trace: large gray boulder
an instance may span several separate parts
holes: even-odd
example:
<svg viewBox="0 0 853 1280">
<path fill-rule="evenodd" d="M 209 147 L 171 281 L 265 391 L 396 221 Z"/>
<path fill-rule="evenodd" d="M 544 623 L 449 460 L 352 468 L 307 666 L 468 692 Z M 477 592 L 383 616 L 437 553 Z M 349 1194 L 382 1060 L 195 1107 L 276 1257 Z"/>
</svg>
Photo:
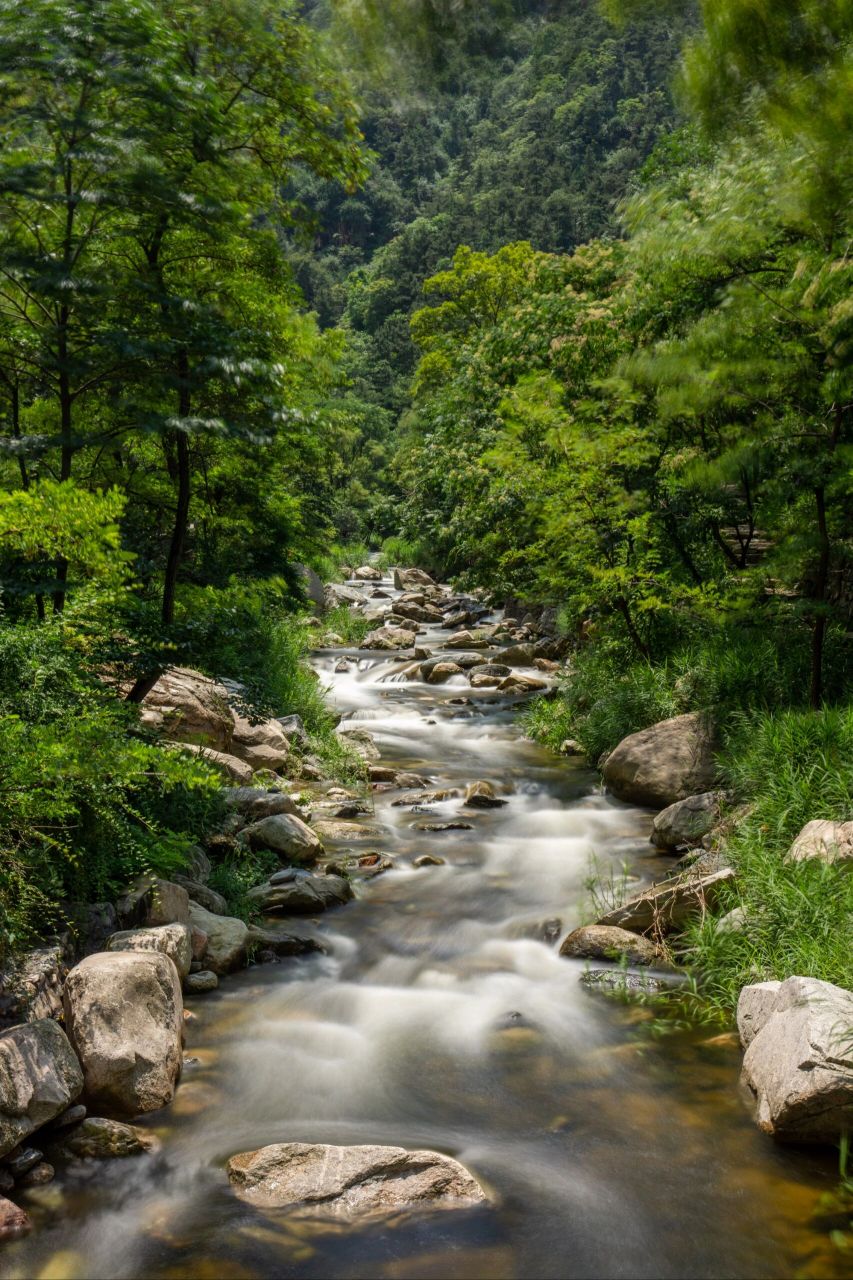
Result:
<svg viewBox="0 0 853 1280">
<path fill-rule="evenodd" d="M 232 753 L 218 751 L 203 744 L 178 742 L 174 744 L 175 748 L 198 757 L 233 784 L 243 787 L 251 785 L 254 774 L 253 766 Z"/>
<path fill-rule="evenodd" d="M 364 565 L 355 569 L 352 576 L 356 581 L 363 582 L 382 582 L 382 571 L 371 565 Z"/>
<path fill-rule="evenodd" d="M 359 647 L 363 650 L 376 650 L 389 651 L 404 650 L 410 648 L 413 643 L 413 632 L 405 629 L 401 626 L 390 626 L 386 625 L 367 634 Z"/>
<path fill-rule="evenodd" d="M 708 791 L 677 801 L 660 812 L 654 819 L 650 842 L 657 848 L 670 851 L 686 846 L 694 847 L 720 823 L 722 792 Z"/>
<path fill-rule="evenodd" d="M 424 571 L 416 568 L 402 569 L 397 567 L 393 571 L 393 580 L 395 589 L 403 591 L 410 591 L 422 587 L 433 587 L 437 585 L 432 577 Z"/>
<path fill-rule="evenodd" d="M 226 915 L 228 911 L 228 904 L 225 897 L 205 884 L 200 883 L 183 876 L 176 875 L 176 880 L 188 893 L 190 900 L 197 903 L 213 914 Z"/>
<path fill-rule="evenodd" d="M 814 860 L 853 868 L 853 822 L 835 822 L 827 820 L 812 820 L 804 826 L 786 854 L 785 861 L 793 863 Z"/>
<path fill-rule="evenodd" d="M 117 910 L 120 923 L 126 927 L 154 927 L 174 923 L 189 924 L 189 899 L 186 890 L 177 884 L 152 875 L 145 875 L 137 878 L 130 890 L 117 901 Z"/>
<path fill-rule="evenodd" d="M 222 794 L 227 805 L 250 821 L 258 821 L 263 818 L 283 813 L 302 816 L 300 809 L 292 798 L 282 791 L 251 787 L 224 788 Z"/>
<path fill-rule="evenodd" d="M 166 737 L 183 742 L 200 744 L 221 752 L 230 753 L 234 722 L 234 718 L 229 703 L 229 695 L 225 686 L 193 669 L 174 667 L 164 673 L 143 700 L 141 710 L 143 723 Z"/>
<path fill-rule="evenodd" d="M 853 993 L 818 979 L 795 976 L 780 983 L 760 983 L 758 992 L 749 986 L 742 991 L 738 1007 L 738 1024 L 746 1049 L 743 1064 L 743 1080 L 756 1098 L 756 1123 L 766 1132 L 786 1141 L 834 1144 L 843 1132 L 853 1127 Z"/>
<path fill-rule="evenodd" d="M 484 1191 L 468 1171 L 455 1160 L 432 1151 L 410 1151 L 395 1147 L 365 1146 L 339 1147 L 319 1144 L 285 1143 L 235 1155 L 228 1161 L 228 1176 L 238 1196 L 251 1204 L 268 1208 L 297 1208 L 312 1216 L 355 1219 L 412 1209 L 451 1209 L 475 1206 L 487 1200 Z"/>
<path fill-rule="evenodd" d="M 614 926 L 633 932 L 663 934 L 675 931 L 690 917 L 712 909 L 723 887 L 734 880 L 736 874 L 732 868 L 727 868 L 707 874 L 687 872 L 652 887 L 602 916 L 597 923 L 601 925 Z"/>
<path fill-rule="evenodd" d="M 634 803 L 664 808 L 697 793 L 710 790 L 716 778 L 717 772 L 714 756 L 714 730 L 709 720 L 697 712 L 660 722 L 623 739 L 607 758 L 603 770 L 604 780 L 609 790 L 620 799 Z"/>
<path fill-rule="evenodd" d="M 354 896 L 350 882 L 345 877 L 334 875 L 315 875 L 304 872 L 297 872 L 285 879 L 275 876 L 266 884 L 251 889 L 247 896 L 263 913 L 312 914 L 349 902 Z"/>
<path fill-rule="evenodd" d="M 247 960 L 248 927 L 241 919 L 211 913 L 195 902 L 191 902 L 190 909 L 192 924 L 206 935 L 206 945 L 200 961 L 205 968 L 220 976 L 245 967 Z"/>
<path fill-rule="evenodd" d="M 599 925 L 587 925 L 579 928 L 568 934 L 561 944 L 559 954 L 571 958 L 623 959 L 632 965 L 652 965 L 661 960 L 656 946 L 647 938 L 619 927 Z"/>
<path fill-rule="evenodd" d="M 304 865 L 313 865 L 324 851 L 320 837 L 300 818 L 291 814 L 281 813 L 264 818 L 245 828 L 240 836 L 253 848 L 270 850 L 278 855 L 283 861 L 294 862 Z"/>
<path fill-rule="evenodd" d="M 325 606 L 330 609 L 343 605 L 352 605 L 357 606 L 366 604 L 366 597 L 364 591 L 352 586 L 341 584 L 330 584 L 325 587 L 324 598 Z"/>
<path fill-rule="evenodd" d="M 65 1033 L 57 1023 L 50 1019 L 42 1019 L 8 1029 L 0 1034 L 0 1157 L 5 1155 L 37 1129 L 63 1112 L 83 1091 L 83 1076 L 78 1060 Z"/>
<path fill-rule="evenodd" d="M 100 1110 L 122 1116 L 157 1110 L 171 1101 L 181 1071 L 182 1055 L 183 1008 L 180 983 L 174 964 L 161 952 L 121 951 L 93 954 L 82 961 L 69 973 L 63 998 L 68 1035 L 82 1066 L 86 1099 Z"/>
<path fill-rule="evenodd" d="M 288 740 L 277 720 L 271 719 L 254 724 L 245 716 L 234 714 L 234 724 L 231 748 L 231 753 L 246 763 L 254 770 L 265 768 L 278 772 L 286 765 L 290 749 Z"/>
<path fill-rule="evenodd" d="M 153 928 L 121 931 L 114 934 L 107 940 L 106 951 L 157 951 L 167 956 L 172 961 L 181 980 L 188 975 L 192 958 L 191 929 L 189 925 L 180 923 L 174 923 Z"/>
</svg>

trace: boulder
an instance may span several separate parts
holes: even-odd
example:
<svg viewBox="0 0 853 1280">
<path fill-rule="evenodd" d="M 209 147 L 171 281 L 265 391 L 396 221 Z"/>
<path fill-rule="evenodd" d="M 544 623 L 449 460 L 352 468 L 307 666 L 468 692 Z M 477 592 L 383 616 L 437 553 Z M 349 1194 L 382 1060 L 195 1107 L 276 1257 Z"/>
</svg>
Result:
<svg viewBox="0 0 853 1280">
<path fill-rule="evenodd" d="M 443 614 L 437 607 L 423 603 L 406 602 L 399 600 L 393 604 L 393 611 L 396 616 L 424 624 L 436 624 L 442 622 Z"/>
<path fill-rule="evenodd" d="M 628 736 L 607 757 L 603 770 L 604 781 L 611 793 L 624 801 L 663 808 L 697 793 L 708 791 L 714 783 L 717 771 L 714 756 L 714 729 L 708 719 L 697 713 L 675 717 Z"/>
<path fill-rule="evenodd" d="M 306 749 L 309 745 L 309 736 L 300 715 L 296 714 L 278 717 L 277 722 L 291 747 L 295 745 L 301 749 Z"/>
<path fill-rule="evenodd" d="M 738 1004 L 738 1026 L 746 1047 L 742 1078 L 756 1099 L 758 1127 L 781 1140 L 809 1143 L 835 1143 L 853 1124 L 853 993 L 818 979 L 794 976 L 780 983 L 757 984 L 763 989 L 755 996 L 745 987 Z"/>
<path fill-rule="evenodd" d="M 406 630 L 399 626 L 384 626 L 369 633 L 359 646 L 361 650 L 372 650 L 393 651 L 407 649 L 412 645 L 412 632 Z"/>
<path fill-rule="evenodd" d="M 484 808 L 497 808 L 507 804 L 507 800 L 497 796 L 492 785 L 488 781 L 480 780 L 469 784 L 466 790 L 464 803 L 467 807 Z"/>
<path fill-rule="evenodd" d="M 227 1164 L 228 1176 L 238 1196 L 253 1205 L 267 1208 L 298 1207 L 312 1215 L 349 1219 L 426 1208 L 442 1209 L 465 1208 L 483 1203 L 486 1198 L 482 1188 L 463 1166 L 446 1156 L 430 1151 L 410 1151 L 394 1147 L 364 1146 L 340 1147 L 286 1142 L 233 1156 Z"/>
<path fill-rule="evenodd" d="M 380 759 L 380 752 L 372 735 L 366 729 L 355 728 L 338 729 L 337 733 L 347 746 L 351 748 L 366 761 L 374 761 Z"/>
<path fill-rule="evenodd" d="M 227 804 L 250 821 L 255 821 L 278 814 L 291 814 L 302 817 L 301 811 L 293 799 L 282 791 L 250 787 L 224 788 L 223 796 Z"/>
<path fill-rule="evenodd" d="M 525 675 L 512 674 L 502 679 L 498 686 L 499 692 L 510 693 L 524 693 L 539 692 L 548 688 L 548 682 L 537 678 Z"/>
<path fill-rule="evenodd" d="M 192 957 L 192 938 L 190 925 L 175 923 L 153 928 L 122 931 L 114 934 L 107 941 L 106 951 L 158 951 L 167 956 L 173 963 L 181 980 L 189 974 Z"/>
<path fill-rule="evenodd" d="M 278 721 L 272 719 L 253 724 L 245 716 L 235 715 L 231 749 L 231 753 L 255 769 L 268 768 L 278 772 L 287 762 L 290 748 L 289 743 Z"/>
<path fill-rule="evenodd" d="M 143 724 L 176 741 L 201 744 L 220 752 L 230 752 L 234 722 L 226 686 L 194 670 L 176 667 L 164 673 L 143 700 L 141 708 Z"/>
<path fill-rule="evenodd" d="M 247 961 L 247 941 L 248 927 L 243 921 L 233 917 L 212 914 L 194 901 L 189 905 L 193 925 L 207 935 L 207 942 L 201 960 L 205 967 L 218 975 L 223 975 L 244 967 Z"/>
<path fill-rule="evenodd" d="M 359 823 L 331 818 L 320 818 L 315 823 L 315 830 L 323 840 L 355 842 L 374 841 L 384 835 L 382 827 L 375 824 Z"/>
<path fill-rule="evenodd" d="M 464 629 L 444 642 L 444 649 L 449 650 L 482 650 L 490 647 L 490 641 L 486 637 Z"/>
<path fill-rule="evenodd" d="M 812 820 L 804 826 L 786 854 L 785 861 L 791 863 L 813 860 L 817 860 L 831 864 L 840 864 L 853 869 L 853 821 L 845 822 L 835 822 L 827 820 Z"/>
<path fill-rule="evenodd" d="M 56 1152 L 66 1158 L 73 1157 L 94 1159 L 121 1158 L 154 1150 L 159 1145 L 155 1136 L 142 1128 L 111 1119 L 96 1117 L 87 1117 L 83 1122 L 62 1138 L 61 1148 Z"/>
<path fill-rule="evenodd" d="M 433 664 L 429 664 L 429 671 L 425 678 L 426 682 L 433 685 L 443 684 L 453 676 L 464 674 L 463 668 L 454 662 L 446 661 Z"/>
<path fill-rule="evenodd" d="M 26 1234 L 32 1229 L 32 1224 L 26 1212 L 20 1207 L 4 1197 L 0 1196 L 0 1243 L 17 1238 Z"/>
<path fill-rule="evenodd" d="M 202 970 L 188 975 L 184 985 L 185 993 L 193 995 L 207 993 L 218 988 L 219 983 L 217 975 L 211 970 Z"/>
<path fill-rule="evenodd" d="M 414 590 L 420 587 L 433 587 L 437 585 L 432 577 L 422 570 L 415 568 L 404 569 L 394 568 L 393 573 L 393 580 L 395 589 L 402 591 Z"/>
<path fill-rule="evenodd" d="M 674 931 L 689 917 L 712 908 L 722 888 L 734 880 L 735 872 L 728 867 L 707 875 L 695 874 L 689 871 L 654 886 L 601 917 L 596 924 L 617 927 L 638 933 L 668 933 Z"/>
<path fill-rule="evenodd" d="M 212 913 L 221 915 L 228 914 L 228 901 L 220 894 L 208 886 L 195 881 L 183 876 L 176 875 L 175 879 L 187 892 L 191 901 L 196 902 Z"/>
<path fill-rule="evenodd" d="M 342 584 L 330 584 L 325 587 L 324 598 L 326 608 L 332 609 L 344 605 L 363 605 L 365 601 L 365 596 L 363 591 L 351 586 Z"/>
<path fill-rule="evenodd" d="M 50 1019 L 41 1019 L 8 1029 L 0 1034 L 0 1157 L 6 1155 L 30 1134 L 65 1111 L 83 1090 L 83 1075 L 69 1039 L 58 1023 Z"/>
<path fill-rule="evenodd" d="M 206 884 L 210 876 L 212 869 L 210 860 L 205 850 L 199 845 L 193 845 L 187 852 L 186 857 L 184 875 L 195 883 Z M 227 788 L 223 790 L 227 795 L 231 789 Z M 233 819 L 238 815 L 229 815 Z"/>
<path fill-rule="evenodd" d="M 318 836 L 302 819 L 291 814 L 276 814 L 254 823 L 244 829 L 240 836 L 253 848 L 272 850 L 284 861 L 291 861 L 311 866 L 323 852 L 323 846 Z"/>
<path fill-rule="evenodd" d="M 381 582 L 383 576 L 381 571 L 377 568 L 371 565 L 364 565 L 355 569 L 352 576 L 358 581 L 367 582 Z"/>
<path fill-rule="evenodd" d="M 527 643 L 518 643 L 504 648 L 500 655 L 504 663 L 513 666 L 532 666 L 534 659 L 534 646 Z"/>
<path fill-rule="evenodd" d="M 472 689 L 492 689 L 500 686 L 504 677 L 492 675 L 475 670 L 473 670 L 469 678 L 469 682 Z"/>
<path fill-rule="evenodd" d="M 62 986 L 68 966 L 61 947 L 54 946 L 32 950 L 9 958 L 0 970 L 0 1025 L 34 1021 L 43 1018 L 55 1018 L 61 1015 L 62 1001 L 61 996 Z M 86 926 L 88 914 L 81 903 L 81 910 L 73 915 L 83 917 L 80 932 L 84 940 L 89 941 Z"/>
<path fill-rule="evenodd" d="M 560 947 L 560 955 L 575 958 L 616 959 L 624 958 L 630 965 L 652 965 L 660 960 L 657 948 L 649 939 L 616 926 L 589 925 L 573 930 L 563 941 Z"/>
<path fill-rule="evenodd" d="M 316 875 L 305 872 L 296 872 L 292 877 L 276 882 L 276 877 L 266 884 L 251 889 L 247 896 L 263 913 L 313 914 L 347 902 L 354 897 L 350 882 L 342 876 L 332 875 Z"/>
<path fill-rule="evenodd" d="M 129 891 L 118 900 L 117 909 L 119 920 L 126 928 L 135 926 L 154 927 L 174 923 L 190 924 L 189 899 L 186 889 L 173 882 L 164 880 L 152 875 L 138 877 Z"/>
<path fill-rule="evenodd" d="M 157 1110 L 172 1100 L 182 1064 L 183 1002 L 175 965 L 161 952 L 119 951 L 94 954 L 80 962 L 69 974 L 63 995 L 67 1032 L 82 1066 L 86 1100 L 114 1114 L 131 1115 Z"/>
<path fill-rule="evenodd" d="M 722 794 L 716 791 L 708 791 L 691 796 L 670 805 L 657 815 L 654 820 L 650 842 L 657 848 L 669 851 L 685 846 L 694 847 L 720 822 Z"/>
<path fill-rule="evenodd" d="M 239 786 L 243 787 L 251 785 L 254 771 L 251 765 L 235 755 L 219 751 L 201 744 L 179 742 L 175 744 L 178 749 L 196 755 L 223 776 Z"/>
</svg>

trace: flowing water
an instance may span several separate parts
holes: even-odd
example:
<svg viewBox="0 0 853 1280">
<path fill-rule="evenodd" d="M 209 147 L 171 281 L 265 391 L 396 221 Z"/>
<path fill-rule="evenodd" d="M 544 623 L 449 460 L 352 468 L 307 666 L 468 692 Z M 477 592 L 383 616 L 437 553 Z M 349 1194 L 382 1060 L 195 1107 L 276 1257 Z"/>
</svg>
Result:
<svg viewBox="0 0 853 1280">
<path fill-rule="evenodd" d="M 158 1155 L 80 1165 L 27 1196 L 36 1231 L 0 1256 L 0 1275 L 66 1277 L 389 1277 L 832 1277 L 844 1272 L 815 1213 L 818 1198 L 834 1181 L 831 1157 L 776 1147 L 754 1128 L 737 1087 L 740 1056 L 731 1038 L 707 1030 L 654 1039 L 648 1035 L 649 1010 L 618 1004 L 580 986 L 584 963 L 558 958 L 551 920 L 572 929 L 585 915 L 591 866 L 618 875 L 624 863 L 642 881 L 661 873 L 661 858 L 649 850 L 650 815 L 601 795 L 594 774 L 526 741 L 504 697 L 478 693 L 467 706 L 452 700 L 471 692 L 461 679 L 437 688 L 399 677 L 404 664 L 392 655 L 354 654 L 350 672 L 335 674 L 341 651 L 317 653 L 315 663 L 347 723 L 371 730 L 386 762 L 425 775 L 440 788 L 485 777 L 508 796 L 505 808 L 464 815 L 474 829 L 426 833 L 417 826 L 460 814 L 458 797 L 433 805 L 429 818 L 392 804 L 400 792 L 376 793 L 374 819 L 384 832 L 368 846 L 394 856 L 396 868 L 361 884 L 358 900 L 311 925 L 327 954 L 249 969 L 193 1003 L 184 1078 L 173 1106 L 147 1122 L 163 1139 Z M 489 1208 L 428 1213 L 354 1227 L 289 1220 L 286 1212 L 253 1210 L 232 1196 L 222 1167 L 230 1154 L 278 1141 L 390 1144 L 437 1149 L 457 1157 L 479 1177 L 494 1198 Z M 427 851 L 447 864 L 414 870 L 412 859 Z"/>
</svg>

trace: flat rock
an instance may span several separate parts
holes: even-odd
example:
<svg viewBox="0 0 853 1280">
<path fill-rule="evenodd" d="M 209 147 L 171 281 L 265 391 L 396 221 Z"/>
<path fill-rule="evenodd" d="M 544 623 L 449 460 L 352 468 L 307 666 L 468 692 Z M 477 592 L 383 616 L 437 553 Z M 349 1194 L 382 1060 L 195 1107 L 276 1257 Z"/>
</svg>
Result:
<svg viewBox="0 0 853 1280">
<path fill-rule="evenodd" d="M 604 781 L 609 790 L 620 799 L 638 804 L 664 808 L 688 797 L 709 790 L 716 779 L 717 769 L 714 754 L 715 741 L 713 727 L 707 718 L 696 712 L 660 722 L 623 739 L 607 758 L 603 770 Z"/>
<path fill-rule="evenodd" d="M 748 987 L 742 991 L 738 1008 L 738 1023 L 741 1036 L 748 1044 L 743 1062 L 742 1078 L 756 1099 L 756 1121 L 762 1130 L 782 1140 L 804 1143 L 835 1143 L 853 1124 L 853 992 L 816 979 L 794 976 L 778 984 L 762 983 L 759 995 L 753 996 Z"/>
<path fill-rule="evenodd" d="M 122 931 L 115 933 L 107 940 L 106 951 L 158 951 L 167 956 L 174 964 L 180 979 L 184 979 L 189 972 L 192 958 L 192 938 L 190 925 L 175 923 L 151 928 Z"/>
<path fill-rule="evenodd" d="M 665 934 L 674 931 L 690 916 L 712 909 L 723 886 L 732 882 L 736 874 L 731 867 L 705 875 L 695 874 L 688 871 L 677 877 L 654 886 L 601 917 L 596 924 L 617 927 L 638 933 L 656 932 Z"/>
<path fill-rule="evenodd" d="M 301 811 L 293 799 L 283 791 L 249 787 L 225 788 L 223 795 L 227 804 L 250 821 L 256 821 L 280 814 L 289 814 L 302 817 Z"/>
<path fill-rule="evenodd" d="M 52 1019 L 41 1019 L 0 1032 L 0 1156 L 6 1155 L 31 1133 L 63 1113 L 82 1091 L 84 1082 L 80 1065 L 65 1031 Z"/>
<path fill-rule="evenodd" d="M 354 893 L 347 878 L 335 875 L 315 875 L 303 872 L 283 883 L 262 885 L 250 890 L 247 896 L 262 912 L 290 914 L 313 914 L 344 903 L 352 899 Z"/>
<path fill-rule="evenodd" d="M 575 958 L 617 959 L 624 958 L 631 965 L 653 965 L 660 959 L 656 946 L 647 938 L 619 927 L 599 925 L 588 925 L 576 929 L 565 937 L 560 947 L 560 955 Z"/>
<path fill-rule="evenodd" d="M 354 1219 L 412 1209 L 442 1209 L 465 1208 L 484 1203 L 487 1196 L 466 1168 L 448 1157 L 431 1151 L 410 1151 L 394 1147 L 360 1146 L 343 1147 L 289 1143 L 273 1145 L 232 1157 L 227 1164 L 228 1176 L 238 1196 L 252 1204 L 270 1208 L 298 1208 L 314 1216 Z"/>
<path fill-rule="evenodd" d="M 637 974 L 615 970 L 591 970 L 581 975 L 579 983 L 587 989 L 614 994 L 632 995 L 653 994 L 666 990 L 670 984 L 664 980 L 643 974 Z"/>
<path fill-rule="evenodd" d="M 158 1109 L 172 1100 L 181 1068 L 182 1054 L 183 1005 L 179 980 L 173 963 L 161 952 L 121 951 L 90 955 L 70 972 L 63 994 L 67 1033 L 82 1065 L 86 1100 L 117 1115 L 133 1115 Z"/>
<path fill-rule="evenodd" d="M 178 742 L 173 745 L 182 751 L 193 754 L 202 759 L 224 777 L 240 786 L 248 786 L 252 780 L 254 771 L 252 766 L 232 753 L 223 752 L 202 744 Z"/>
</svg>

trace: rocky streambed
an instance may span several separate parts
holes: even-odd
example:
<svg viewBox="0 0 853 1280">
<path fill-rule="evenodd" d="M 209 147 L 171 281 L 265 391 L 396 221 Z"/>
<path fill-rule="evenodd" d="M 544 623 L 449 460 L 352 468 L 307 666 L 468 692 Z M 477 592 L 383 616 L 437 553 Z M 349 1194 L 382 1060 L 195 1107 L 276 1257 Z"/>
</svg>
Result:
<svg viewBox="0 0 853 1280">
<path fill-rule="evenodd" d="M 321 648 L 313 661 L 341 718 L 340 733 L 367 756 L 372 782 L 367 795 L 316 782 L 297 804 L 233 791 L 246 839 L 281 843 L 282 868 L 254 893 L 269 919 L 250 937 L 196 890 L 187 910 L 190 951 L 169 957 L 184 977 L 188 1021 L 181 1077 L 171 1105 L 135 1118 L 129 1132 L 113 1121 L 53 1114 L 75 1134 L 76 1151 L 55 1131 L 57 1178 L 15 1191 L 35 1229 L 3 1249 L 2 1274 L 14 1277 L 216 1277 L 829 1276 L 845 1274 L 816 1206 L 836 1174 L 831 1154 L 778 1148 L 754 1126 L 749 1096 L 741 1091 L 738 1037 L 693 1031 L 656 1040 L 645 1033 L 651 1009 L 604 998 L 587 977 L 591 966 L 612 984 L 622 973 L 609 956 L 624 931 L 623 952 L 638 983 L 673 980 L 660 962 L 662 934 L 713 894 L 721 869 L 700 868 L 669 891 L 649 888 L 676 859 L 648 844 L 655 812 L 612 796 L 577 758 L 559 759 L 523 737 L 515 716 L 519 701 L 549 684 L 559 645 L 531 621 L 512 621 L 414 578 L 383 579 L 369 568 L 333 595 L 373 613 L 377 628 L 360 649 Z M 689 741 L 687 788 L 712 798 L 658 822 L 657 846 L 678 848 L 680 821 L 700 840 L 714 801 L 694 748 L 700 725 L 664 730 L 669 770 L 680 767 L 678 742 Z M 630 909 L 588 931 L 588 877 L 620 879 L 627 866 Z M 615 762 L 640 800 L 661 806 L 648 756 L 636 767 L 622 755 Z M 259 768 L 288 747 L 241 726 L 240 752 Z M 767 992 L 749 1007 L 749 1039 L 757 1043 L 779 992 Z M 144 929 L 174 929 L 162 894 L 145 906 Z M 234 783 L 244 779 L 229 731 L 219 744 Z M 219 988 L 193 997 L 191 978 L 216 970 Z M 242 969 L 250 943 L 265 962 Z M 68 1060 L 68 1094 L 75 1094 L 74 1063 Z"/>
</svg>

